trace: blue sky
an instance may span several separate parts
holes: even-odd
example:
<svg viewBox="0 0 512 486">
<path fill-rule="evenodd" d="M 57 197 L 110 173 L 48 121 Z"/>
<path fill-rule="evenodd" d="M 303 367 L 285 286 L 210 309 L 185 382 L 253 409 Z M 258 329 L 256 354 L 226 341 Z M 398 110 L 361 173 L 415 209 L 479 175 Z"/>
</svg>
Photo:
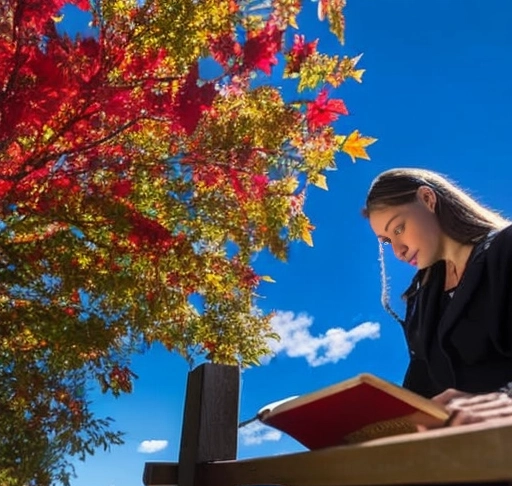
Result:
<svg viewBox="0 0 512 486">
<path fill-rule="evenodd" d="M 310 40 L 320 37 L 320 50 L 354 55 L 364 52 L 360 65 L 367 69 L 363 84 L 347 83 L 337 93 L 344 99 L 351 114 L 336 125 L 341 134 L 356 128 L 380 140 L 368 149 L 373 161 L 352 164 L 348 157 L 339 157 L 337 171 L 328 174 L 329 192 L 314 188 L 309 191 L 306 209 L 316 227 L 313 249 L 299 243 L 292 247 L 288 264 L 277 262 L 263 253 L 254 262 L 259 273 L 272 276 L 277 283 L 262 284 L 260 307 L 278 312 L 276 327 L 284 332 L 275 357 L 263 366 L 243 371 L 242 380 L 240 418 L 247 419 L 265 404 L 290 396 L 309 392 L 364 371 L 399 383 L 406 365 L 406 352 L 400 328 L 381 308 L 377 244 L 366 221 L 359 215 L 369 183 L 380 171 L 397 166 L 424 167 L 446 173 L 483 202 L 512 218 L 510 136 L 512 124 L 512 93 L 509 86 L 512 73 L 512 3 L 507 0 L 428 0 L 349 0 L 346 10 L 346 46 L 341 50 L 325 24 L 316 21 L 316 4 L 304 0 L 305 10 L 298 22 Z M 114 416 L 117 427 L 126 432 L 126 444 L 77 464 L 77 476 L 72 486 L 140 486 L 145 461 L 177 461 L 187 366 L 182 358 L 156 347 L 144 356 L 134 356 L 133 369 L 139 376 L 133 394 L 116 399 L 99 394 L 92 396 L 97 416 Z M 270 455 L 303 450 L 296 442 L 274 431 L 248 430 L 240 437 L 239 457 Z M 391 279 L 392 304 L 397 311 L 403 310 L 399 295 L 412 276 L 413 269 L 388 257 L 388 269 Z"/>
</svg>

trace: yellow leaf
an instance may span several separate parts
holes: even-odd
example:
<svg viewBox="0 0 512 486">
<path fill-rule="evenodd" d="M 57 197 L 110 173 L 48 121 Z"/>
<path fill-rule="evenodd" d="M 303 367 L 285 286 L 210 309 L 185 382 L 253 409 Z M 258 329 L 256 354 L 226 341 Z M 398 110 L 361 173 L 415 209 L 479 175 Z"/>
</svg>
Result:
<svg viewBox="0 0 512 486">
<path fill-rule="evenodd" d="M 312 236 L 310 231 L 313 227 L 308 225 L 308 226 L 303 227 L 301 237 L 302 235 L 302 240 L 309 246 L 313 247 L 314 246 Z"/>
<path fill-rule="evenodd" d="M 313 182 L 311 183 L 318 187 L 325 190 L 328 190 L 327 182 L 326 180 L 326 176 L 322 174 L 317 174 L 314 180 L 310 181 Z"/>
<path fill-rule="evenodd" d="M 299 184 L 298 180 L 296 178 L 292 177 L 288 177 L 286 181 L 285 190 L 291 194 L 296 190 Z"/>
<path fill-rule="evenodd" d="M 351 77 L 359 83 L 363 82 L 362 81 L 362 77 L 365 71 L 365 69 L 359 69 L 361 70 L 356 70 L 351 72 Z"/>
<path fill-rule="evenodd" d="M 221 284 L 222 278 L 220 275 L 209 273 L 205 275 L 205 280 L 210 284 L 216 289 L 220 289 L 221 288 Z"/>
<path fill-rule="evenodd" d="M 295 15 L 291 15 L 289 18 L 289 25 L 294 28 L 297 29 L 298 29 L 298 25 L 296 20 L 296 16 Z"/>
<path fill-rule="evenodd" d="M 273 283 L 277 282 L 271 277 L 267 275 L 263 275 L 265 276 L 261 276 L 260 279 L 266 282 Z"/>
<path fill-rule="evenodd" d="M 373 143 L 378 140 L 376 138 L 361 136 L 358 130 L 354 130 L 348 137 L 339 138 L 338 137 L 336 141 L 341 143 L 340 149 L 351 157 L 353 163 L 358 158 L 364 159 L 366 160 L 370 160 L 365 148 Z"/>
</svg>

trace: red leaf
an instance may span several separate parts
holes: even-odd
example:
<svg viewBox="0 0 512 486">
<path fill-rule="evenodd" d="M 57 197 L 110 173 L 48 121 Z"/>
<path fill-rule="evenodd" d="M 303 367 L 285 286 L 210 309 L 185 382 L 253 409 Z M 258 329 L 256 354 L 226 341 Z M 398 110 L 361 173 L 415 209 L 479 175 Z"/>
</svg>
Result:
<svg viewBox="0 0 512 486">
<path fill-rule="evenodd" d="M 84 11 L 86 11 L 90 9 L 90 4 L 89 0 L 73 0 L 71 3 L 78 7 L 80 9 Z"/>
<path fill-rule="evenodd" d="M 338 119 L 339 115 L 348 115 L 348 111 L 344 103 L 341 99 L 327 99 L 327 92 L 324 88 L 319 94 L 316 100 L 307 104 L 306 118 L 309 128 L 314 131 Z"/>
<path fill-rule="evenodd" d="M 268 176 L 262 174 L 252 175 L 252 180 L 253 192 L 256 197 L 260 198 L 264 197 L 269 181 Z"/>
<path fill-rule="evenodd" d="M 13 184 L 11 181 L 0 179 L 0 197 L 2 197 L 6 195 L 10 190 L 12 188 Z"/>
<path fill-rule="evenodd" d="M 132 228 L 127 237 L 130 242 L 138 249 L 143 249 L 155 250 L 156 252 L 165 251 L 171 248 L 178 240 L 164 227 L 159 222 L 150 219 L 138 213 L 136 213 L 131 215 Z"/>
<path fill-rule="evenodd" d="M 66 2 L 66 0 L 47 0 L 43 1 L 39 0 L 25 0 L 24 2 L 20 2 L 20 9 L 19 14 L 23 21 L 28 27 L 33 27 L 38 33 L 42 32 L 46 23 L 51 20 L 52 16 L 56 15 Z"/>
<path fill-rule="evenodd" d="M 244 45 L 244 62 L 243 67 L 249 70 L 258 69 L 262 70 L 265 74 L 270 75 L 272 66 L 278 63 L 276 55 L 281 50 L 283 31 L 278 29 L 272 22 L 268 22 L 263 30 L 249 38 Z"/>
<path fill-rule="evenodd" d="M 117 182 L 112 185 L 111 190 L 113 195 L 117 197 L 124 198 L 130 195 L 130 194 L 132 190 L 132 185 L 131 181 L 126 180 L 122 180 Z"/>
<path fill-rule="evenodd" d="M 242 53 L 242 46 L 235 39 L 234 34 L 230 33 L 210 39 L 210 50 L 213 58 L 218 62 L 225 67 L 229 65 L 230 60 L 241 55 Z"/>
<path fill-rule="evenodd" d="M 237 171 L 233 169 L 230 169 L 229 174 L 230 176 L 231 184 L 237 197 L 241 200 L 246 200 L 248 195 L 247 192 L 244 187 Z"/>
<path fill-rule="evenodd" d="M 13 55 L 15 51 L 14 44 L 2 38 L 0 38 L 0 86 L 3 86 L 8 77 L 11 73 L 11 70 L 14 65 L 14 60 Z"/>
<path fill-rule="evenodd" d="M 215 86 L 211 83 L 206 83 L 199 87 L 199 71 L 197 63 L 191 67 L 186 80 L 177 97 L 176 111 L 180 123 L 189 136 L 194 132 L 203 113 L 211 107 L 216 94 Z"/>
</svg>

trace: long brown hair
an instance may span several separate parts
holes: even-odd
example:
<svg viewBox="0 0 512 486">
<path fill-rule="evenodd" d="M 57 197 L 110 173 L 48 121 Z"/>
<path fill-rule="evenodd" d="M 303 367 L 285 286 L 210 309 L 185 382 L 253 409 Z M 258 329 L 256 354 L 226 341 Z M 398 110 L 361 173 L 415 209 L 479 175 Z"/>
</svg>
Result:
<svg viewBox="0 0 512 486">
<path fill-rule="evenodd" d="M 417 189 L 422 186 L 430 187 L 435 193 L 437 198 L 435 210 L 441 229 L 446 235 L 458 242 L 465 244 L 474 244 L 483 238 L 492 230 L 501 229 L 511 223 L 494 211 L 487 209 L 445 177 L 435 172 L 422 169 L 399 168 L 386 171 L 380 174 L 373 182 L 369 191 L 363 213 L 367 218 L 372 211 L 391 206 L 395 206 L 415 202 Z"/>
</svg>

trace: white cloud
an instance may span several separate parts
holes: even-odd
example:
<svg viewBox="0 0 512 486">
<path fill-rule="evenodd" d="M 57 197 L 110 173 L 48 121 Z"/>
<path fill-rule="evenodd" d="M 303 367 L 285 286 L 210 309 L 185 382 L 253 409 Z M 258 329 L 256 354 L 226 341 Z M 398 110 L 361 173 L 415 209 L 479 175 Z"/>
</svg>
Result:
<svg viewBox="0 0 512 486">
<path fill-rule="evenodd" d="M 259 422 L 255 421 L 248 424 L 240 429 L 240 437 L 244 445 L 258 445 L 266 441 L 279 441 L 283 434 L 279 431 L 270 427 L 266 426 Z"/>
<path fill-rule="evenodd" d="M 337 327 L 329 329 L 325 334 L 313 336 L 309 330 L 313 323 L 313 318 L 305 314 L 294 315 L 292 311 L 278 311 L 272 319 L 272 325 L 275 332 L 281 337 L 280 341 L 271 340 L 269 344 L 274 355 L 283 353 L 292 358 L 304 357 L 310 365 L 314 367 L 330 363 L 336 363 L 341 359 L 345 359 L 350 353 L 358 342 L 364 339 L 377 339 L 380 334 L 380 325 L 375 322 L 365 322 L 349 330 Z"/>
<path fill-rule="evenodd" d="M 168 440 L 143 440 L 139 445 L 137 451 L 141 453 L 147 453 L 149 454 L 158 452 L 164 449 L 168 446 Z"/>
</svg>

